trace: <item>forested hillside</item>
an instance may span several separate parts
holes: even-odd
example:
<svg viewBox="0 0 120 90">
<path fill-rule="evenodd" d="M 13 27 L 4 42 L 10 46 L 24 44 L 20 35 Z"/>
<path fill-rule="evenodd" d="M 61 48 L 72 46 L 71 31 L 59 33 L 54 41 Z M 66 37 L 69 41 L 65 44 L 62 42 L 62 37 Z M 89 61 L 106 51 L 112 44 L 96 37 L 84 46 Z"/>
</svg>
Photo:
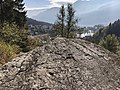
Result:
<svg viewBox="0 0 120 90">
<path fill-rule="evenodd" d="M 116 54 L 120 55 L 120 20 L 119 19 L 113 23 L 111 23 L 107 26 L 106 27 L 101 29 L 93 35 L 94 36 L 90 38 L 89 41 L 91 41 L 98 44 L 107 49 L 111 51 L 112 52 L 116 53 Z"/>
<path fill-rule="evenodd" d="M 47 26 L 51 26 L 52 24 L 45 22 L 38 21 L 31 18 L 28 18 L 27 16 L 27 25 L 42 25 L 40 26 L 46 25 Z"/>
<path fill-rule="evenodd" d="M 110 35 L 114 34 L 115 36 L 120 37 L 120 20 L 119 19 L 113 23 L 111 23 L 107 26 L 106 27 L 101 29 L 97 32 L 95 33 L 93 37 L 95 41 L 98 41 L 98 42 L 105 37 L 110 34 Z M 96 40 L 96 39 L 97 39 L 98 40 Z"/>
</svg>

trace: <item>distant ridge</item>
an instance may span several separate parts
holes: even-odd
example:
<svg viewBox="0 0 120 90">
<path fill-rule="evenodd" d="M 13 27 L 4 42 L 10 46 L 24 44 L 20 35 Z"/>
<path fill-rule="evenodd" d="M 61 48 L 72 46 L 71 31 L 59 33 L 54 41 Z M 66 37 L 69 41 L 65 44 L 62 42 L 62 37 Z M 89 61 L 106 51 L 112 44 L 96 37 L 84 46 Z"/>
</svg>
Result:
<svg viewBox="0 0 120 90">
<path fill-rule="evenodd" d="M 54 23 L 56 21 L 57 17 L 57 13 L 58 13 L 60 8 L 56 7 L 54 7 L 49 9 L 48 9 L 42 12 L 41 12 L 38 14 L 32 17 L 34 18 L 34 19 L 43 21 L 51 23 Z"/>
<path fill-rule="evenodd" d="M 73 2 L 73 6 L 76 12 L 76 18 L 80 20 L 78 24 L 78 25 L 83 26 L 92 26 L 100 24 L 107 25 L 109 24 L 107 23 L 113 22 L 118 19 L 120 18 L 120 0 L 88 0 L 90 1 L 84 0 L 77 0 L 74 4 Z M 51 23 L 54 23 L 56 21 L 57 17 L 57 13 L 59 12 L 59 8 L 57 7 L 53 7 L 55 8 L 51 7 L 53 8 L 47 9 L 39 13 L 32 17 L 34 18 L 34 19 L 43 21 Z"/>
<path fill-rule="evenodd" d="M 27 16 L 27 25 L 45 25 L 49 26 L 52 25 L 52 24 L 45 22 L 35 20 L 31 18 L 28 18 Z"/>
</svg>

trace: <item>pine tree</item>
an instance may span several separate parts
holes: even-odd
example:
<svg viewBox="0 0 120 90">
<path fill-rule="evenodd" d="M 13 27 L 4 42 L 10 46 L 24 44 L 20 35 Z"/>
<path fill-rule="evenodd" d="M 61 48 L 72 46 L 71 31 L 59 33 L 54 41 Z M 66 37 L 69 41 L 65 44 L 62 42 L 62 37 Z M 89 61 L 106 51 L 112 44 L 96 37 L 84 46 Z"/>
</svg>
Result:
<svg viewBox="0 0 120 90">
<path fill-rule="evenodd" d="M 68 4 L 67 11 L 67 21 L 66 19 L 67 27 L 66 25 L 67 29 L 66 35 L 67 33 L 66 37 L 69 38 L 71 33 L 72 35 L 73 33 L 74 32 L 76 27 L 77 19 L 75 19 L 75 11 L 72 6 L 72 4 Z"/>
<path fill-rule="evenodd" d="M 9 22 L 10 23 L 14 22 L 20 27 L 24 27 L 24 26 L 26 22 L 26 11 L 24 11 L 24 7 L 23 0 L 1 0 L 0 3 L 1 1 L 0 10 L 0 17 L 1 15 L 0 20 L 2 25 L 4 22 Z"/>
<path fill-rule="evenodd" d="M 23 0 L 15 0 L 14 3 L 14 13 L 15 17 L 14 15 L 14 20 L 18 26 L 23 27 L 24 27 L 24 26 L 26 22 L 26 11 L 24 11 L 24 7 L 25 9 L 24 5 Z"/>
<path fill-rule="evenodd" d="M 57 35 L 59 35 L 63 37 L 70 38 L 75 36 L 74 30 L 75 31 L 77 29 L 76 26 L 77 20 L 75 18 L 75 11 L 72 6 L 72 4 L 68 4 L 67 11 L 67 17 L 65 13 L 64 5 L 61 6 L 59 13 L 57 16 L 57 20 L 58 19 L 55 23 L 53 27 L 56 32 L 57 30 Z"/>
<path fill-rule="evenodd" d="M 57 14 L 57 19 L 58 19 L 54 25 L 54 29 L 58 32 L 56 33 L 62 37 L 64 37 L 64 33 L 65 23 L 65 9 L 63 4 L 60 9 L 58 16 Z"/>
<path fill-rule="evenodd" d="M 1 27 L 4 20 L 2 19 L 4 19 L 3 14 L 3 0 L 0 0 L 0 25 Z"/>
<path fill-rule="evenodd" d="M 12 23 L 14 19 L 14 15 L 13 11 L 14 5 L 14 1 L 12 0 L 4 0 L 3 5 L 3 11 L 4 19 L 3 23 L 6 22 Z"/>
<path fill-rule="evenodd" d="M 65 19 L 65 13 L 64 4 L 61 8 L 60 12 L 61 14 L 62 15 L 58 16 L 61 22 L 61 27 L 62 29 L 61 34 L 62 38 L 64 35 L 64 31 L 65 21 L 64 23 Z"/>
</svg>

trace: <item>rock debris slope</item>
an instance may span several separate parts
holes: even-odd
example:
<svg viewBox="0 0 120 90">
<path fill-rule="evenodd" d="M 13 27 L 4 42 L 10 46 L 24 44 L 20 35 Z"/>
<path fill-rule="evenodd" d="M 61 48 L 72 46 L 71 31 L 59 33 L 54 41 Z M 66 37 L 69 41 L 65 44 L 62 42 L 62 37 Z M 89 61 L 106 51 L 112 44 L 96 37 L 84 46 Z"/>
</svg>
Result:
<svg viewBox="0 0 120 90">
<path fill-rule="evenodd" d="M 43 46 L 39 48 L 37 48 L 30 52 L 17 57 L 13 61 L 6 64 L 0 68 L 0 90 L 120 90 L 120 58 L 106 50 L 103 49 L 98 46 L 86 41 L 82 40 L 70 40 L 61 38 L 57 38 L 49 43 L 49 44 Z"/>
</svg>

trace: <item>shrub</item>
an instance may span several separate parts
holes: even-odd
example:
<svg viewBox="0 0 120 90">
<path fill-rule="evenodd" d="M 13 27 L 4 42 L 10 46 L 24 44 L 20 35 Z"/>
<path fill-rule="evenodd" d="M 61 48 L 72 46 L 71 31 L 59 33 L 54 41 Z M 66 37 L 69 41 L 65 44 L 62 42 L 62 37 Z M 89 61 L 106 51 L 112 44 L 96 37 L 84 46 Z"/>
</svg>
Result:
<svg viewBox="0 0 120 90">
<path fill-rule="evenodd" d="M 107 49 L 112 52 L 115 53 L 117 53 L 119 50 L 119 42 L 116 36 L 114 34 L 112 35 L 107 35 L 104 39 L 100 41 L 99 45 L 100 45 L 106 49 Z"/>
<path fill-rule="evenodd" d="M 4 42 L 9 43 L 11 45 L 16 45 L 20 47 L 23 52 L 26 50 L 23 50 L 27 47 L 28 43 L 28 30 L 24 29 L 22 29 L 18 28 L 16 24 L 15 23 L 11 23 L 11 24 L 6 22 L 6 23 L 3 24 L 3 28 L 0 34 L 1 34 L 0 40 Z"/>
<path fill-rule="evenodd" d="M 7 43 L 3 42 L 0 42 L 0 63 L 3 64 L 4 64 L 10 61 L 20 52 L 20 48 L 19 47 L 15 45 L 11 45 Z"/>
<path fill-rule="evenodd" d="M 19 40 L 20 42 L 20 38 L 21 39 L 19 35 L 19 31 L 17 27 L 14 23 L 10 24 L 8 23 L 4 23 L 3 26 L 3 28 L 1 32 L 1 35 L 0 39 L 4 42 L 5 42 L 12 44 L 16 44 Z"/>
<path fill-rule="evenodd" d="M 37 38 L 33 38 L 29 37 L 27 40 L 26 47 L 24 47 L 23 52 L 27 52 L 31 50 L 36 48 L 37 47 L 41 46 L 40 40 Z"/>
<path fill-rule="evenodd" d="M 16 55 L 17 54 L 21 52 L 27 52 L 41 45 L 40 44 L 40 43 L 38 39 L 36 38 L 32 38 L 28 37 L 28 30 L 24 29 L 22 29 L 18 28 L 16 24 L 14 23 L 9 24 L 11 23 L 4 23 L 3 26 L 2 30 L 0 32 L 0 42 L 1 40 L 0 45 L 0 63 L 3 64 L 8 62 L 12 60 L 12 57 L 13 59 Z"/>
</svg>

